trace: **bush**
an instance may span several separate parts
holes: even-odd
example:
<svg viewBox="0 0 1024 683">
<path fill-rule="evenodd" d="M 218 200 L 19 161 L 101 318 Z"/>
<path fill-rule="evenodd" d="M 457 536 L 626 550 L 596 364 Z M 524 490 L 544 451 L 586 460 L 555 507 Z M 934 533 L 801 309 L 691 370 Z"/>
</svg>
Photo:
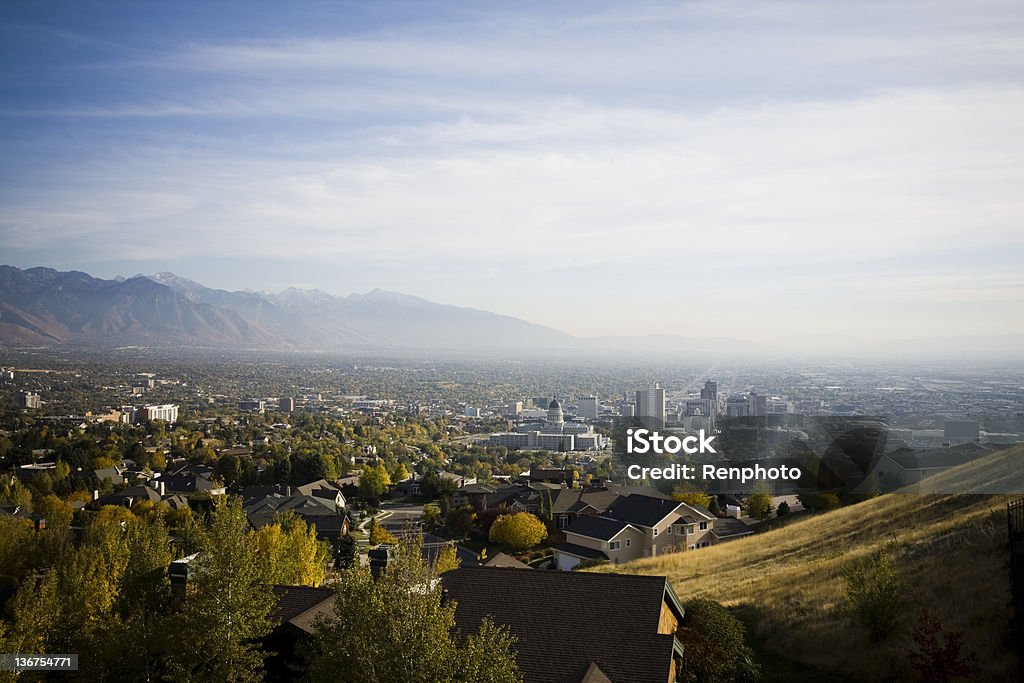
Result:
<svg viewBox="0 0 1024 683">
<path fill-rule="evenodd" d="M 963 653 L 963 639 L 964 635 L 963 631 L 946 632 L 940 620 L 925 610 L 918 616 L 918 625 L 913 629 L 912 638 L 915 644 L 915 649 L 909 653 L 909 661 L 922 680 L 932 683 L 943 683 L 959 678 L 970 678 L 979 672 L 977 656 L 974 652 Z"/>
<path fill-rule="evenodd" d="M 752 650 L 745 644 L 745 629 L 743 623 L 716 601 L 702 598 L 691 600 L 684 604 L 685 616 L 677 634 L 684 647 L 683 675 L 686 681 L 700 682 L 707 681 L 756 681 L 760 676 L 760 671 L 754 659 Z"/>
<path fill-rule="evenodd" d="M 759 481 L 755 485 L 752 493 L 747 501 L 747 507 L 748 513 L 751 517 L 755 517 L 762 521 L 768 518 L 772 510 L 772 500 L 768 486 L 764 481 Z"/>
<path fill-rule="evenodd" d="M 777 508 L 776 514 L 780 517 L 786 515 L 790 512 L 790 505 L 785 501 L 781 501 Z"/>
<path fill-rule="evenodd" d="M 492 525 L 490 530 L 489 539 L 493 542 L 505 544 L 514 550 L 524 550 L 540 543 L 547 535 L 547 528 L 542 521 L 532 514 L 525 512 L 521 512 L 516 514 L 499 516 Z"/>
<path fill-rule="evenodd" d="M 903 613 L 905 587 L 896 570 L 890 560 L 888 551 L 883 549 L 874 555 L 849 562 L 843 568 L 843 577 L 846 584 L 846 596 L 853 619 L 867 628 L 873 640 L 878 641 L 885 640 L 894 632 Z"/>
</svg>

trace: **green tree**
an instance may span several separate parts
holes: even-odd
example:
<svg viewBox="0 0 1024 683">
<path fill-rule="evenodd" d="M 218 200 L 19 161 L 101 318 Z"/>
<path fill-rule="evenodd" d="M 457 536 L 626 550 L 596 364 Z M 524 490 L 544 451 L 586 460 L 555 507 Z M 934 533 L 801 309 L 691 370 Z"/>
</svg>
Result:
<svg viewBox="0 0 1024 683">
<path fill-rule="evenodd" d="M 309 653 L 308 677 L 312 682 L 377 683 L 400 681 L 412 683 L 432 683 L 436 681 L 512 683 L 520 680 L 512 651 L 512 636 L 488 622 L 461 646 L 453 635 L 455 605 L 442 603 L 442 589 L 436 574 L 422 558 L 420 544 L 413 535 L 409 541 L 399 546 L 394 561 L 377 579 L 373 578 L 368 567 L 358 566 L 344 573 L 338 584 L 333 616 L 320 621 Z"/>
<path fill-rule="evenodd" d="M 718 499 L 718 495 L 712 495 L 708 507 L 709 512 L 713 515 L 717 517 L 721 514 L 721 508 Z"/>
<path fill-rule="evenodd" d="M 459 537 L 465 537 L 470 533 L 477 516 L 472 506 L 468 505 L 452 508 L 449 512 L 446 518 L 446 525 L 450 532 Z"/>
<path fill-rule="evenodd" d="M 358 545 L 354 537 L 350 533 L 337 540 L 333 544 L 333 554 L 335 566 L 340 569 L 348 569 L 354 566 L 358 558 Z"/>
<path fill-rule="evenodd" d="M 429 503 L 424 505 L 421 517 L 421 522 L 424 528 L 429 531 L 433 531 L 440 527 L 442 522 L 441 513 L 439 506 L 433 503 Z"/>
<path fill-rule="evenodd" d="M 46 521 L 47 527 L 51 529 L 65 529 L 69 527 L 73 518 L 74 512 L 72 507 L 55 495 L 50 494 L 35 502 L 34 507 L 35 514 L 42 516 Z"/>
<path fill-rule="evenodd" d="M 766 482 L 762 481 L 758 481 L 754 486 L 752 492 L 747 501 L 747 508 L 748 514 L 761 520 L 767 519 L 771 513 L 773 508 L 770 490 Z"/>
<path fill-rule="evenodd" d="M 751 650 L 745 643 L 745 630 L 743 624 L 719 603 L 709 599 L 700 598 L 685 602 L 685 616 L 677 634 L 684 648 L 683 679 L 689 682 L 720 681 L 756 681 L 760 674 Z"/>
<path fill-rule="evenodd" d="M 369 500 L 378 500 L 383 494 L 391 483 L 391 479 L 383 465 L 365 467 L 361 475 L 359 487 L 360 495 Z"/>
<path fill-rule="evenodd" d="M 527 512 L 520 512 L 510 515 L 504 515 L 497 518 L 491 527 L 489 537 L 490 541 L 504 544 L 515 550 L 523 550 L 535 546 L 547 537 L 547 528 L 543 522 L 535 516 Z"/>
<path fill-rule="evenodd" d="M 205 536 L 202 550 L 192 562 L 188 590 L 181 610 L 171 622 L 167 662 L 169 672 L 174 679 L 186 681 L 216 680 L 225 681 L 252 681 L 262 679 L 263 655 L 256 642 L 270 632 L 271 625 L 267 617 L 274 603 L 273 594 L 264 580 L 265 573 L 248 533 L 246 518 L 238 498 L 227 501 L 218 500 L 213 510 L 211 526 Z"/>
<path fill-rule="evenodd" d="M 886 640 L 896 629 L 905 609 L 905 587 L 889 556 L 888 549 L 883 549 L 872 555 L 853 560 L 845 564 L 842 571 L 845 588 L 845 594 L 851 615 L 856 622 L 867 628 L 873 640 L 878 641 Z"/>
</svg>

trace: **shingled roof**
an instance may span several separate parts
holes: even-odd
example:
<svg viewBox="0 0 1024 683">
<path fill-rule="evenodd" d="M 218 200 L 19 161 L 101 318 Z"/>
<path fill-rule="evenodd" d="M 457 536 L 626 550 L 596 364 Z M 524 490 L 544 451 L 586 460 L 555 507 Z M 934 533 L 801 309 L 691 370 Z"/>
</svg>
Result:
<svg viewBox="0 0 1024 683">
<path fill-rule="evenodd" d="M 633 524 L 652 528 L 680 506 L 680 502 L 642 495 L 630 495 L 615 503 L 607 513 L 616 519 Z"/>
<path fill-rule="evenodd" d="M 580 516 L 570 525 L 564 529 L 564 533 L 573 533 L 606 541 L 610 540 L 620 533 L 629 526 L 627 522 L 600 517 Z"/>
<path fill-rule="evenodd" d="M 282 624 L 287 623 L 308 633 L 314 633 L 313 627 L 317 617 L 321 615 L 329 616 L 333 608 L 333 599 L 335 594 L 333 589 L 304 586 L 275 585 L 271 587 L 277 601 L 269 615 L 270 620 Z"/>
<path fill-rule="evenodd" d="M 662 605 L 667 600 L 681 620 L 683 611 L 664 577 L 631 575 L 532 571 L 498 568 L 462 567 L 441 576 L 446 599 L 456 601 L 455 626 L 462 636 L 477 632 L 484 617 L 490 616 L 495 624 L 507 627 L 516 637 L 517 661 L 525 683 L 575 683 L 605 681 L 612 683 L 666 683 L 677 644 L 674 634 L 658 634 Z"/>
</svg>

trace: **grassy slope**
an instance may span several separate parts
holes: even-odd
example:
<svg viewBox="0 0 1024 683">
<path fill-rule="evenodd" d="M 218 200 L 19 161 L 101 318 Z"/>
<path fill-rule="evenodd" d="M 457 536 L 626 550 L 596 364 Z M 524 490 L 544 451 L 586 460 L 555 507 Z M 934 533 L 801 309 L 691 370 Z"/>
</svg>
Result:
<svg viewBox="0 0 1024 683">
<path fill-rule="evenodd" d="M 788 662 L 861 680 L 913 679 L 906 655 L 912 644 L 909 633 L 917 614 L 925 607 L 941 618 L 947 629 L 964 630 L 966 648 L 977 652 L 983 672 L 979 680 L 1016 680 L 1018 663 L 1010 642 L 1011 600 L 1005 508 L 1009 495 L 893 493 L 832 512 L 814 515 L 778 529 L 706 549 L 653 558 L 603 570 L 668 576 L 682 599 L 707 596 L 735 609 L 752 630 L 766 670 Z M 863 629 L 853 625 L 845 613 L 841 566 L 852 558 L 864 556 L 896 540 L 893 558 L 901 576 L 907 581 L 910 604 L 902 631 L 883 644 L 872 643 Z M 1015 447 L 976 463 L 936 476 L 929 490 L 1013 490 L 991 486 L 1023 471 L 1024 449 Z"/>
</svg>

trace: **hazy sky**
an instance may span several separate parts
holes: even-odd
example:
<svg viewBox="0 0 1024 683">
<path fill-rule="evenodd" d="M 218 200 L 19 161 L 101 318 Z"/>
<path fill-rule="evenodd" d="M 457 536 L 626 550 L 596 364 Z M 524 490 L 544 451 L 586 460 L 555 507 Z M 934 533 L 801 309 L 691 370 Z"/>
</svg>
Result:
<svg viewBox="0 0 1024 683">
<path fill-rule="evenodd" d="M 218 288 L 259 290 L 301 286 L 342 294 L 379 287 L 527 318 L 575 334 L 669 333 L 747 337 L 837 334 L 872 338 L 1024 332 L 1024 9 L 1020 1 L 569 3 L 243 3 L 25 2 L 0 5 L 0 262 L 23 267 L 44 265 L 107 277 L 168 270 Z"/>
</svg>

